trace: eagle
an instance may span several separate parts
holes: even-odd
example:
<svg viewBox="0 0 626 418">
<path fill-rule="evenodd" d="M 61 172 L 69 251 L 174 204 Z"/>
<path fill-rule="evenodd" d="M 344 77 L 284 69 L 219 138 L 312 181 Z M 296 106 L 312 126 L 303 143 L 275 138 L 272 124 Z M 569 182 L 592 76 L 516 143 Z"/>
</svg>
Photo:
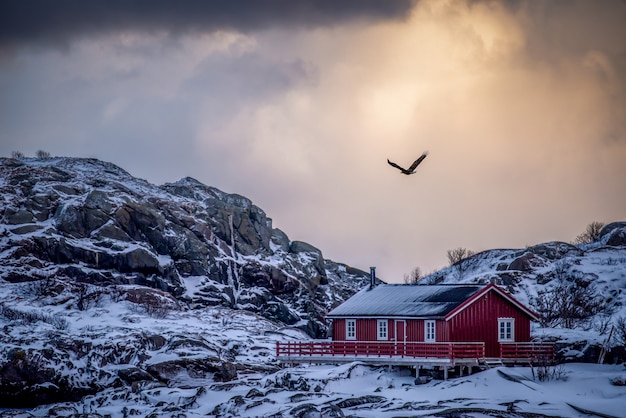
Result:
<svg viewBox="0 0 626 418">
<path fill-rule="evenodd" d="M 393 162 L 388 159 L 387 160 L 388 164 L 400 170 L 402 174 L 409 175 L 414 174 L 417 167 L 426 157 L 429 153 L 426 151 L 416 160 L 413 163 L 408 169 L 406 169 Z"/>
</svg>

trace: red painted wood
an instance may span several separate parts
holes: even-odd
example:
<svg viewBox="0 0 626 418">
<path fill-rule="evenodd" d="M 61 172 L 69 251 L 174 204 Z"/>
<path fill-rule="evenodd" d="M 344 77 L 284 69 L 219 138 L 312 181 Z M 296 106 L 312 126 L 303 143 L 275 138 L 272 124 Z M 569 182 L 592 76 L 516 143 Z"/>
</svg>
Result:
<svg viewBox="0 0 626 418">
<path fill-rule="evenodd" d="M 480 343 L 399 343 L 387 341 L 334 341 L 323 340 L 319 341 L 276 343 L 276 357 L 281 357 L 339 356 L 348 357 L 352 356 L 369 357 L 396 357 L 453 359 L 465 358 L 478 359 L 484 358 L 484 344 Z"/>
<path fill-rule="evenodd" d="M 375 357 L 379 358 L 394 357 L 425 359 L 431 358 L 446 359 L 473 359 L 480 360 L 486 357 L 485 344 L 481 343 L 400 343 L 384 341 L 333 341 L 324 340 L 318 341 L 276 343 L 276 357 L 333 357 L 337 356 L 344 357 Z M 502 343 L 500 347 L 500 358 L 507 360 L 541 361 L 545 360 L 550 361 L 554 360 L 554 344 L 548 343 Z"/>
<path fill-rule="evenodd" d="M 546 360 L 550 361 L 554 360 L 554 344 L 550 343 L 535 343 L 530 342 L 526 343 L 500 343 L 500 358 L 505 359 L 528 359 L 534 361 Z"/>
<path fill-rule="evenodd" d="M 333 328 L 333 332 L 332 339 L 335 340 L 345 340 L 346 338 L 346 320 L 344 319 L 336 319 L 332 321 Z M 358 331 L 357 333 L 357 339 L 358 337 Z"/>
<path fill-rule="evenodd" d="M 488 292 L 455 316 L 449 321 L 450 333 L 450 341 L 456 342 L 467 341 L 485 341 L 486 357 L 500 357 L 500 348 L 498 338 L 498 318 L 514 318 L 514 336 L 515 342 L 530 342 L 530 321 L 529 317 L 496 292 Z"/>
<path fill-rule="evenodd" d="M 403 342 L 402 343 L 406 341 L 406 321 L 402 320 L 397 320 L 396 319 L 394 328 L 395 330 L 395 341 L 399 342 Z"/>
</svg>

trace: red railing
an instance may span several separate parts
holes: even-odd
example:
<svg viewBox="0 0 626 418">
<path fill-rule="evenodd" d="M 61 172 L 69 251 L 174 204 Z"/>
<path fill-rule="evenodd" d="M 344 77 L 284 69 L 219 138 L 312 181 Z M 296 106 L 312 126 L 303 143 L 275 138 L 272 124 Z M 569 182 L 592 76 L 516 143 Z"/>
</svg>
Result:
<svg viewBox="0 0 626 418">
<path fill-rule="evenodd" d="M 455 359 L 464 358 L 481 359 L 485 357 L 485 343 L 420 343 L 414 342 L 398 343 L 391 341 L 335 341 L 324 340 L 320 341 L 294 342 L 276 342 L 276 357 L 378 357 L 401 358 L 422 358 Z"/>
<path fill-rule="evenodd" d="M 525 343 L 500 343 L 500 357 L 503 359 L 527 359 L 533 361 L 546 360 L 553 361 L 555 357 L 554 348 L 554 344 L 550 343 L 539 343 L 527 342 Z"/>
</svg>

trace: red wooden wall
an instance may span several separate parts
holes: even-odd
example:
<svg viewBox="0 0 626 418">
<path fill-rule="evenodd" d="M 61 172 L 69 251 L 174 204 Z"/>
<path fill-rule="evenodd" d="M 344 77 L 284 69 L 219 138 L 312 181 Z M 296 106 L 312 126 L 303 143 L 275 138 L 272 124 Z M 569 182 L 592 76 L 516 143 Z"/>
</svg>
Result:
<svg viewBox="0 0 626 418">
<path fill-rule="evenodd" d="M 485 341 L 485 357 L 500 357 L 498 337 L 498 318 L 514 318 L 514 338 L 516 342 L 530 342 L 530 318 L 496 292 L 491 290 L 449 320 L 450 334 L 450 341 L 455 342 Z"/>
<path fill-rule="evenodd" d="M 378 341 L 378 319 L 372 319 L 368 318 L 366 319 L 356 319 L 356 336 L 358 341 Z M 342 341 L 346 339 L 346 319 L 333 319 L 333 340 Z M 392 318 L 387 320 L 388 326 L 388 341 L 394 340 L 395 336 L 395 322 Z"/>
</svg>

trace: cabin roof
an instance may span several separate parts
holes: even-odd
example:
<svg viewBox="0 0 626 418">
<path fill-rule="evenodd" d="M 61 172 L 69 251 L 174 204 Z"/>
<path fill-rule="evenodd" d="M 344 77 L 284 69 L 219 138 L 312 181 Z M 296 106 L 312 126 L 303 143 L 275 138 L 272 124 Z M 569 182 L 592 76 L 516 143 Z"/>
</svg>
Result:
<svg viewBox="0 0 626 418">
<path fill-rule="evenodd" d="M 485 287 L 484 285 L 417 285 L 381 284 L 371 289 L 367 287 L 357 293 L 345 302 L 328 313 L 327 317 L 349 317 L 353 316 L 386 317 L 443 317 L 452 311 Z"/>
</svg>

